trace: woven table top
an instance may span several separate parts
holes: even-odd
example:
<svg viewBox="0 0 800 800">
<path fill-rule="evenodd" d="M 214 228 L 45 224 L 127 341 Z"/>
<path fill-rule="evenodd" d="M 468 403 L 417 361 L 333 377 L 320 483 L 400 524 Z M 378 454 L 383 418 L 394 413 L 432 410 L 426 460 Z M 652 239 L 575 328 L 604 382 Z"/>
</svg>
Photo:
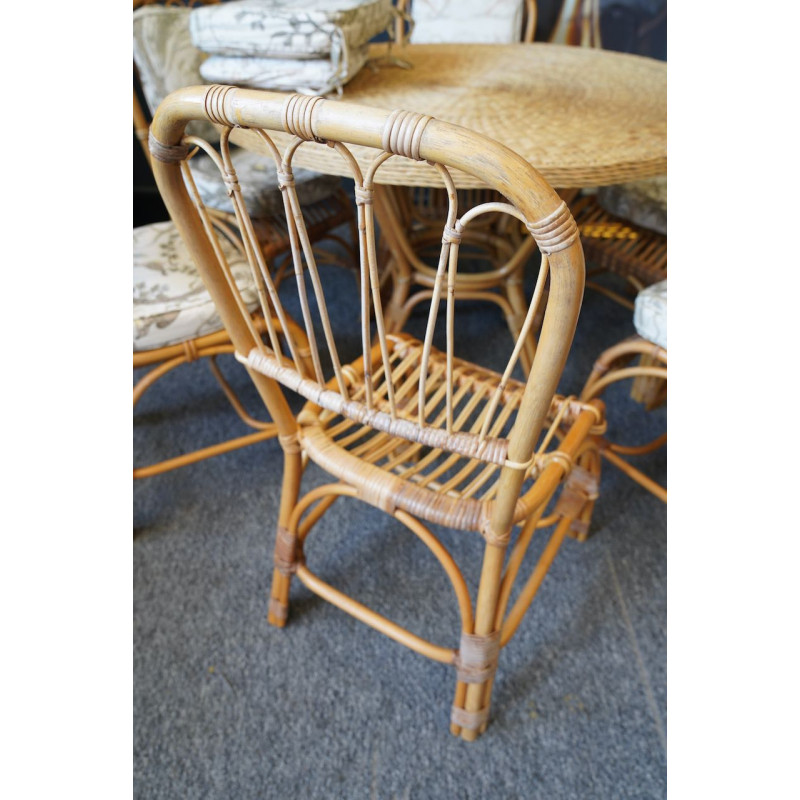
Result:
<svg viewBox="0 0 800 800">
<path fill-rule="evenodd" d="M 411 45 L 393 48 L 392 53 L 414 65 L 410 71 L 379 61 L 373 69 L 369 64 L 344 88 L 343 100 L 379 108 L 411 110 L 471 128 L 499 141 L 529 160 L 555 188 L 572 188 L 613 184 L 666 173 L 667 68 L 665 62 L 603 50 L 546 44 L 517 44 L 509 45 Z M 441 185 L 437 173 L 428 165 L 396 156 L 383 165 L 376 176 L 377 182 L 401 185 Z M 295 157 L 296 165 L 348 175 L 343 158 L 323 145 L 301 145 Z M 253 134 L 238 130 L 232 140 L 245 147 L 262 149 Z M 475 178 L 454 171 L 455 184 L 465 189 L 482 185 Z M 351 148 L 362 166 L 375 154 L 367 148 Z M 387 53 L 387 44 L 372 45 L 369 56 L 378 60 Z M 274 137 L 279 146 L 289 139 L 278 135 Z"/>
</svg>

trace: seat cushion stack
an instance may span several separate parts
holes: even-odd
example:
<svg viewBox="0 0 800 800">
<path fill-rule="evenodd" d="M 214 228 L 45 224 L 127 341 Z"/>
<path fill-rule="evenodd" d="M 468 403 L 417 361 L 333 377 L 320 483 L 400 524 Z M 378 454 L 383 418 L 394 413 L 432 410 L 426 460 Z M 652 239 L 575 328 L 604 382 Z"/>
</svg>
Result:
<svg viewBox="0 0 800 800">
<path fill-rule="evenodd" d="M 200 71 L 205 81 L 281 91 L 294 91 L 307 94 L 324 94 L 345 85 L 366 63 L 368 41 L 389 27 L 393 18 L 392 0 L 241 0 L 232 2 L 195 8 L 191 15 L 190 31 L 193 44 L 210 57 L 201 64 Z"/>
</svg>

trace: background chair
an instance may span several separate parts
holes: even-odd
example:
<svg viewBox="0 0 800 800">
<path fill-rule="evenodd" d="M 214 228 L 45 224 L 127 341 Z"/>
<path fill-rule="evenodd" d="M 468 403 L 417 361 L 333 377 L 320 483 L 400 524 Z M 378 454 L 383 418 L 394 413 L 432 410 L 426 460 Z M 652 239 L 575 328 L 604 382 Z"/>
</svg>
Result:
<svg viewBox="0 0 800 800">
<path fill-rule="evenodd" d="M 667 373 L 667 281 L 665 280 L 641 291 L 636 298 L 633 320 L 636 334 L 603 352 L 597 360 L 581 394 L 581 400 L 588 402 L 603 395 L 612 384 L 629 380 L 633 382 L 632 397 L 643 405 L 646 410 L 652 410 L 666 401 Z M 667 501 L 667 488 L 658 484 L 630 462 L 629 458 L 650 453 L 666 445 L 667 432 L 646 444 L 634 445 L 614 443 L 605 435 L 596 437 L 600 454 L 631 478 L 663 501 Z M 638 364 L 630 365 L 633 359 L 638 359 Z"/>
<path fill-rule="evenodd" d="M 221 372 L 215 358 L 234 350 L 211 300 L 173 224 L 167 221 L 133 229 L 133 368 L 147 371 L 136 379 L 133 392 L 134 408 L 152 384 L 183 364 L 204 358 L 233 408 L 245 424 L 256 431 L 210 446 L 200 448 L 151 465 L 134 467 L 134 479 L 151 476 L 272 437 L 276 431 L 274 424 L 251 417 Z M 134 131 L 149 162 L 150 156 L 148 142 L 150 111 L 173 89 L 202 83 L 198 67 L 206 56 L 192 45 L 188 27 L 191 8 L 179 1 L 157 6 L 144 0 L 135 0 L 133 22 L 134 68 L 133 114 Z M 280 279 L 284 258 L 292 245 L 283 214 L 283 199 L 272 169 L 268 169 L 264 158 L 237 148 L 232 152 L 238 173 L 248 176 L 245 198 L 262 252 Z M 256 289 L 249 275 L 227 189 L 214 180 L 209 170 L 216 169 L 211 158 L 205 155 L 190 160 L 192 179 L 219 230 L 226 258 L 230 260 L 255 330 L 266 331 L 266 324 L 258 308 Z M 324 238 L 339 244 L 339 255 L 325 250 L 324 260 L 352 267 L 354 263 L 349 242 L 336 232 L 341 225 L 354 226 L 354 215 L 337 178 L 299 169 L 296 176 L 297 192 L 309 208 L 309 236 L 314 243 Z M 215 143 L 220 137 L 210 122 L 196 122 L 191 130 Z M 137 90 L 137 75 L 140 80 L 144 104 Z M 302 330 L 294 334 L 302 339 Z"/>
<path fill-rule="evenodd" d="M 510 641 L 567 534 L 585 536 L 596 488 L 597 453 L 590 433 L 603 431 L 602 403 L 585 404 L 554 394 L 574 332 L 583 289 L 583 261 L 577 230 L 564 203 L 529 164 L 500 145 L 470 131 L 410 112 L 389 112 L 311 97 L 211 86 L 172 93 L 153 119 L 154 170 L 160 191 L 224 321 L 240 361 L 246 365 L 279 430 L 285 464 L 268 619 L 279 627 L 288 620 L 290 579 L 294 575 L 313 592 L 411 649 L 457 669 L 450 731 L 472 741 L 486 728 L 492 687 L 500 649 Z M 181 163 L 194 148 L 212 149 L 196 136 L 183 136 L 186 122 L 205 118 L 204 108 L 213 108 L 217 121 L 231 126 L 234 105 L 238 122 L 254 130 L 272 153 L 291 206 L 290 221 L 303 248 L 295 253 L 293 284 L 286 280 L 279 296 L 251 235 L 246 251 L 268 323 L 267 343 L 254 330 L 200 199 L 190 195 Z M 434 644 L 345 595 L 308 569 L 304 544 L 312 528 L 339 497 L 355 498 L 385 511 L 429 547 L 451 581 L 462 621 L 458 647 Z M 374 179 L 382 164 L 393 156 L 434 162 L 445 185 L 451 187 L 450 166 L 471 173 L 495 188 L 503 184 L 510 203 L 462 208 L 455 197 L 440 230 L 443 243 L 425 327 L 420 336 L 387 332 L 380 291 L 373 213 Z M 542 265 L 520 335 L 501 373 L 460 357 L 463 340 L 456 332 L 459 254 L 464 232 L 481 214 L 500 211 L 525 226 L 542 253 Z M 352 298 L 330 297 L 306 235 L 300 205 L 291 180 L 293 154 L 301 147 L 335 147 L 352 168 L 359 225 L 360 282 Z M 439 524 L 484 537 L 483 558 L 474 609 L 466 579 L 431 526 Z M 512 588 L 535 530 L 553 526 L 555 530 L 530 576 L 512 602 Z M 512 377 L 525 338 L 544 305 L 541 340 L 525 384 Z M 304 361 L 289 326 L 283 347 L 269 320 L 284 321 L 290 301 L 300 312 L 311 356 Z M 308 460 L 325 470 L 331 481 L 300 495 L 301 477 Z M 352 141 L 375 148 L 375 158 L 363 173 L 345 144 Z M 291 413 L 281 384 L 309 401 L 298 416 Z M 269 130 L 285 131 L 294 137 L 282 154 L 271 140 Z M 228 142 L 229 128 L 222 128 L 222 173 L 232 171 Z M 239 229 L 249 231 L 246 204 L 234 196 Z M 549 277 L 551 287 L 546 302 L 542 290 Z"/>
</svg>

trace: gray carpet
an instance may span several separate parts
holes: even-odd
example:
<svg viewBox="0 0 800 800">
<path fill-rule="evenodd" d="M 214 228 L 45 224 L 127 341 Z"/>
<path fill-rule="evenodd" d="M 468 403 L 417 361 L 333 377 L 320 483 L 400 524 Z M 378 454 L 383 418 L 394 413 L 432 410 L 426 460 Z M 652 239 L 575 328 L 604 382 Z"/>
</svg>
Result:
<svg viewBox="0 0 800 800">
<path fill-rule="evenodd" d="M 281 631 L 265 623 L 282 458 L 277 442 L 272 441 L 134 484 L 134 789 L 136 798 L 659 798 L 666 795 L 666 507 L 606 464 L 589 542 L 567 540 L 512 642 L 502 652 L 488 732 L 472 745 L 452 737 L 447 729 L 454 682 L 453 669 L 427 660 L 361 624 L 293 582 L 290 624 Z M 325 580 L 428 639 L 453 647 L 458 643 L 458 618 L 451 588 L 435 560 L 409 532 L 373 508 L 345 498 L 335 505 L 308 539 L 307 562 Z M 242 430 L 203 363 L 180 369 L 146 395 L 135 414 L 134 451 L 137 464 L 178 452 L 196 442 L 207 444 Z M 580 390 L 597 353 L 632 332 L 630 313 L 590 291 L 560 389 L 568 394 Z M 463 354 L 495 366 L 511 345 L 504 322 L 493 309 L 464 305 L 459 338 Z M 647 415 L 621 389 L 608 395 L 610 426 L 626 427 L 626 442 L 664 430 L 666 409 Z M 479 536 L 436 529 L 474 588 L 482 550 Z M 353 278 L 339 269 L 330 273 L 338 325 L 350 322 L 345 299 Z M 223 366 L 257 412 L 258 405 L 243 370 L 229 359 Z M 666 452 L 640 460 L 657 480 L 666 481 Z M 324 481 L 324 475 L 312 464 L 304 477 L 304 488 Z M 532 566 L 547 537 L 539 533 L 525 562 Z"/>
</svg>

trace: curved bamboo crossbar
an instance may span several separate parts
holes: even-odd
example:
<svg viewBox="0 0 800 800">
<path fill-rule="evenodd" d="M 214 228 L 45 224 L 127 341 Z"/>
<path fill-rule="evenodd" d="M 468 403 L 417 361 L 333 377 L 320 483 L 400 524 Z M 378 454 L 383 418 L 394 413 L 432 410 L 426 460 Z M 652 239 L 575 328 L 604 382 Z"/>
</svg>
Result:
<svg viewBox="0 0 800 800">
<path fill-rule="evenodd" d="M 598 357 L 581 394 L 581 400 L 589 402 L 600 396 L 609 385 L 631 379 L 634 383 L 632 397 L 644 404 L 646 408 L 652 408 L 663 402 L 666 396 L 667 374 L 667 350 L 636 335 L 607 349 Z M 635 456 L 651 453 L 667 444 L 667 432 L 647 443 L 639 445 L 623 445 L 612 441 L 604 436 L 596 436 L 599 453 L 629 477 L 662 501 L 667 503 L 667 490 L 628 461 L 624 456 Z M 638 356 L 641 362 L 633 366 L 625 366 L 629 361 Z"/>
<path fill-rule="evenodd" d="M 412 112 L 380 110 L 311 97 L 212 86 L 188 88 L 170 95 L 157 112 L 151 130 L 151 152 L 160 191 L 218 309 L 240 361 L 247 367 L 276 425 L 285 460 L 269 606 L 269 622 L 281 627 L 287 622 L 290 584 L 293 575 L 320 596 L 391 638 L 428 657 L 456 667 L 456 689 L 450 731 L 469 741 L 487 726 L 490 690 L 501 648 L 510 639 L 566 533 L 584 538 L 595 493 L 592 435 L 604 431 L 603 405 L 554 395 L 573 336 L 583 289 L 583 259 L 577 228 L 564 202 L 523 158 L 477 133 Z M 343 496 L 360 499 L 391 514 L 433 552 L 452 585 L 462 622 L 458 648 L 433 644 L 331 587 L 304 564 L 303 541 L 337 498 Z M 422 341 L 390 330 L 382 301 L 374 209 L 379 199 L 375 179 L 383 165 L 397 158 L 429 161 L 440 176 L 448 196 L 437 266 L 430 277 L 428 325 Z M 516 341 L 502 375 L 457 357 L 456 299 L 475 292 L 458 281 L 459 255 L 467 233 L 487 215 L 507 217 L 542 252 L 542 266 L 532 299 L 515 308 Z M 294 185 L 291 160 L 301 148 L 330 147 L 337 151 L 352 174 L 358 223 L 359 279 L 352 310 L 359 309 L 360 355 L 348 363 L 341 355 L 323 275 L 319 272 Z M 251 326 L 204 209 L 181 165 L 199 141 L 182 134 L 192 119 L 207 119 L 223 127 L 218 168 L 232 200 L 266 321 L 279 320 L 285 342 L 268 326 L 266 341 Z M 283 194 L 294 274 L 287 273 L 280 291 L 259 252 L 227 147 L 232 127 L 250 128 L 273 156 Z M 477 531 L 485 540 L 483 567 L 474 605 L 460 568 L 427 524 L 440 523 L 468 532 Z M 504 612 L 519 565 L 535 529 L 554 523 L 555 537 L 507 618 Z M 453 168 L 475 176 L 506 200 L 462 209 L 449 173 Z M 297 297 L 309 357 L 303 359 L 292 328 L 284 323 L 286 291 Z M 299 496 L 305 459 L 313 461 L 337 480 Z M 308 400 L 300 415 L 292 415 L 281 387 L 297 392 Z M 535 355 L 524 347 L 534 319 L 544 319 Z M 350 145 L 373 148 L 375 158 L 365 164 L 353 158 Z M 524 384 L 511 378 L 516 364 L 527 355 L 529 370 Z M 516 526 L 523 526 L 506 569 L 504 557 Z M 281 152 L 271 138 L 274 130 L 291 136 Z M 445 331 L 445 350 L 432 346 L 436 326 Z M 557 503 L 545 518 L 545 508 L 559 492 Z"/>
</svg>

